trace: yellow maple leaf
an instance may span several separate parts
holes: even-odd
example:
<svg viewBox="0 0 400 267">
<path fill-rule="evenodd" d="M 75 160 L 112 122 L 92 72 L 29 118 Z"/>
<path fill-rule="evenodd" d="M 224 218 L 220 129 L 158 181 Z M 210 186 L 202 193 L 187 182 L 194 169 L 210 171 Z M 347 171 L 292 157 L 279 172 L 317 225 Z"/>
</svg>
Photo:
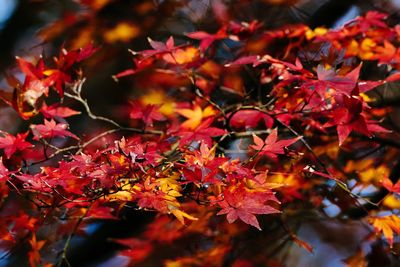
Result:
<svg viewBox="0 0 400 267">
<path fill-rule="evenodd" d="M 399 234 L 400 234 L 400 218 L 396 215 L 392 215 L 380 217 L 371 217 L 367 220 L 374 226 L 376 232 L 382 232 L 384 236 L 387 240 L 391 247 L 392 247 L 393 243 L 393 239 L 394 233 Z"/>
<path fill-rule="evenodd" d="M 384 198 L 383 205 L 391 209 L 400 209 L 400 199 L 397 198 L 392 194 Z"/>
<path fill-rule="evenodd" d="M 173 173 L 175 174 L 171 174 L 169 177 L 163 178 L 158 178 L 157 180 L 160 190 L 168 195 L 173 197 L 177 197 L 182 196 L 180 192 L 181 191 L 181 187 L 177 180 L 179 179 L 179 175 L 177 173 Z"/>
<path fill-rule="evenodd" d="M 196 105 L 193 109 L 178 109 L 175 111 L 184 117 L 188 118 L 187 120 L 183 122 L 181 126 L 184 128 L 191 129 L 195 129 L 201 122 L 203 118 L 206 118 L 211 116 L 215 114 L 215 111 L 212 106 L 208 106 L 204 109 L 203 110 L 200 106 Z"/>
<path fill-rule="evenodd" d="M 364 159 L 366 160 L 355 161 L 351 161 L 353 160 L 348 161 L 344 169 L 346 173 L 347 172 L 357 172 L 359 176 L 360 181 L 365 184 L 368 184 L 372 182 L 379 183 L 383 178 L 388 176 L 390 172 L 388 168 L 387 167 L 383 165 L 375 167 L 374 164 L 374 160 L 372 159 Z"/>
<path fill-rule="evenodd" d="M 364 183 L 368 183 L 372 181 L 377 182 L 381 181 L 383 178 L 388 176 L 389 175 L 389 171 L 387 167 L 383 166 L 378 166 L 380 167 L 374 168 L 372 167 L 360 172 L 359 173 L 360 180 Z"/>
<path fill-rule="evenodd" d="M 171 212 L 183 225 L 184 223 L 184 218 L 186 218 L 193 221 L 198 220 L 198 218 L 192 216 L 178 209 L 175 209 L 171 210 Z"/>
<path fill-rule="evenodd" d="M 272 185 L 276 185 L 275 187 L 276 189 L 277 185 L 281 185 L 283 187 L 300 187 L 300 182 L 296 177 L 296 176 L 292 174 L 288 175 L 280 174 L 274 174 L 270 176 L 269 176 L 267 180 L 267 182 L 271 184 Z"/>
<path fill-rule="evenodd" d="M 109 194 L 106 198 L 110 201 L 131 201 L 135 198 L 135 193 L 141 190 L 138 186 L 134 185 L 132 185 L 129 178 L 124 178 L 126 179 L 119 179 L 120 187 L 122 189 L 112 194 Z"/>
<path fill-rule="evenodd" d="M 171 98 L 166 95 L 164 91 L 158 90 L 153 90 L 151 91 L 150 91 L 146 94 L 140 97 L 140 101 L 145 105 L 160 105 L 159 110 L 162 114 L 168 116 L 174 113 L 176 104 L 175 103 Z"/>
<path fill-rule="evenodd" d="M 375 55 L 374 51 L 377 45 L 375 41 L 370 38 L 365 38 L 361 43 L 359 47 L 359 51 L 358 53 L 360 58 L 363 59 L 367 60 L 374 59 Z"/>
</svg>

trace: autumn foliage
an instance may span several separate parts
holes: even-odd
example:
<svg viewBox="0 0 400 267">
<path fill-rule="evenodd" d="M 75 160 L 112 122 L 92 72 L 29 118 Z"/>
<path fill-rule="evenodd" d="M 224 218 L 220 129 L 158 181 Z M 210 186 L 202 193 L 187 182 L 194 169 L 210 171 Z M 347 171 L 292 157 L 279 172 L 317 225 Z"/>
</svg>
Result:
<svg viewBox="0 0 400 267">
<path fill-rule="evenodd" d="M 400 156 L 399 128 L 391 115 L 395 110 L 386 96 L 390 90 L 397 91 L 400 78 L 400 26 L 392 23 L 385 13 L 370 11 L 335 29 L 323 27 L 311 28 L 304 24 L 287 24 L 273 30 L 256 21 L 242 21 L 230 16 L 227 7 L 215 5 L 214 10 L 220 17 L 219 26 L 213 30 L 201 29 L 166 38 L 149 37 L 147 48 L 126 50 L 124 57 L 133 67 L 119 70 L 112 77 L 115 83 L 123 83 L 137 90 L 110 112 L 95 106 L 97 100 L 86 97 L 86 88 L 93 74 L 84 70 L 102 62 L 110 49 L 107 43 L 124 42 L 136 37 L 141 29 L 123 22 L 102 35 L 103 40 L 89 40 L 79 48 L 66 42 L 55 55 L 42 54 L 16 58 L 15 67 L 3 75 L 9 87 L 1 90 L 0 98 L 26 122 L 15 132 L 0 131 L 0 190 L 1 197 L 0 248 L 9 257 L 16 253 L 32 266 L 68 266 L 72 240 L 77 236 L 89 235 L 86 230 L 98 222 L 124 219 L 126 213 L 151 214 L 151 219 L 138 234 L 108 240 L 121 245 L 116 255 L 125 259 L 124 264 L 131 266 L 155 258 L 166 266 L 275 266 L 281 266 L 274 253 L 293 244 L 313 254 L 313 246 L 297 235 L 299 222 L 308 217 L 331 218 L 324 210 L 331 204 L 341 210 L 333 216 L 344 221 L 356 220 L 369 230 L 360 243 L 380 242 L 383 251 L 396 262 L 400 229 L 400 189 L 398 160 Z M 202 242 L 189 252 L 158 256 L 158 248 L 181 242 L 190 243 L 191 237 Z M 273 237 L 274 249 L 255 248 L 252 252 L 242 248 L 257 242 L 257 231 Z M 366 266 L 365 253 L 359 246 L 360 250 L 342 261 L 350 266 Z M 95 13 L 102 8 L 87 1 L 80 1 Z M 52 26 L 40 33 L 50 40 L 54 36 Z"/>
</svg>

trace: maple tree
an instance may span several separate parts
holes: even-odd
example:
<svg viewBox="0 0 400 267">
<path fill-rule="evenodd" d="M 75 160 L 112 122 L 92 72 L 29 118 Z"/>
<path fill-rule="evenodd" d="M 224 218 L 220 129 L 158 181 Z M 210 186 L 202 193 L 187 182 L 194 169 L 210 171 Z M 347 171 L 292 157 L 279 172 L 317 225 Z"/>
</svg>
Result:
<svg viewBox="0 0 400 267">
<path fill-rule="evenodd" d="M 220 0 L 211 5 L 217 22 L 212 28 L 200 28 L 181 34 L 169 33 L 161 38 L 151 35 L 154 20 L 149 19 L 143 28 L 123 20 L 112 26 L 93 27 L 107 7 L 109 1 L 77 1 L 85 12 L 67 16 L 38 33 L 47 41 L 55 40 L 63 32 L 75 28 L 76 35 L 68 38 L 53 57 L 46 54 L 16 57 L 15 66 L 4 74 L 4 87 L 0 92 L 5 109 L 13 109 L 24 122 L 14 131 L 0 130 L 0 228 L 2 259 L 13 259 L 13 255 L 24 255 L 23 264 L 31 266 L 71 266 L 72 241 L 79 236 L 90 238 L 90 229 L 100 222 L 125 220 L 129 214 L 151 217 L 134 236 L 128 228 L 124 237 L 108 236 L 108 241 L 119 246 L 113 257 L 122 257 L 124 266 L 160 264 L 170 266 L 284 266 L 284 253 L 294 244 L 312 255 L 314 247 L 302 233 L 301 223 L 335 218 L 344 222 L 355 221 L 366 230 L 353 252 L 340 260 L 348 266 L 366 266 L 367 256 L 377 245 L 386 259 L 398 264 L 400 226 L 399 121 L 395 116 L 400 76 L 400 27 L 387 13 L 370 10 L 337 28 L 311 27 L 305 24 L 285 24 L 271 29 L 257 20 L 243 21 L 236 17 L 232 6 Z M 143 48 L 132 48 L 121 57 L 134 65 L 126 69 L 120 67 L 106 78 L 133 90 L 123 94 L 111 112 L 97 105 L 96 98 L 103 98 L 100 92 L 89 93 L 98 68 L 118 55 L 117 43 L 128 43 L 136 38 L 147 40 Z M 184 10 L 187 3 L 171 5 L 149 1 L 134 4 L 136 14 L 148 18 L 154 10 Z M 190 243 L 194 239 L 194 248 L 181 252 L 167 247 L 172 244 Z M 260 1 L 267 5 L 277 5 L 285 9 L 298 1 Z M 150 30 L 150 39 L 142 33 L 145 29 Z M 252 6 L 248 1 L 238 1 L 244 6 Z M 243 247 L 255 248 L 244 252 Z M 159 253 L 161 247 L 168 253 Z"/>
</svg>

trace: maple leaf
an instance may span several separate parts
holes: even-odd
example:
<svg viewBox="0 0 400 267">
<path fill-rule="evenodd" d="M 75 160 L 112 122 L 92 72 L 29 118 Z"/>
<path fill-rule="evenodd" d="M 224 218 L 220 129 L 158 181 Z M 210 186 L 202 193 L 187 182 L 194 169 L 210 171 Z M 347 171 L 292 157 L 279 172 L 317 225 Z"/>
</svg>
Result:
<svg viewBox="0 0 400 267">
<path fill-rule="evenodd" d="M 393 244 L 393 237 L 394 233 L 399 234 L 400 234 L 400 218 L 396 215 L 392 215 L 380 217 L 371 217 L 367 220 L 374 226 L 376 232 L 382 232 L 391 247 Z"/>
<path fill-rule="evenodd" d="M 121 251 L 120 254 L 121 255 L 129 257 L 131 261 L 138 262 L 146 258 L 150 253 L 153 249 L 152 243 L 147 240 L 145 240 L 134 238 L 129 238 L 127 239 L 111 239 L 111 242 L 112 241 L 129 248 Z"/>
<path fill-rule="evenodd" d="M 387 82 L 395 82 L 400 80 L 400 72 L 397 72 L 389 76 L 384 80 Z"/>
<path fill-rule="evenodd" d="M 169 63 L 181 65 L 193 63 L 199 58 L 199 51 L 197 48 L 193 47 L 189 46 L 191 47 L 182 48 L 172 51 L 172 53 L 168 53 L 163 55 L 163 60 Z"/>
<path fill-rule="evenodd" d="M 168 177 L 163 178 L 159 178 L 158 177 L 157 182 L 159 185 L 160 190 L 168 195 L 175 197 L 179 197 L 183 195 L 180 193 L 181 189 L 181 187 L 179 183 L 178 182 L 179 176 L 177 173 L 173 173 Z"/>
<path fill-rule="evenodd" d="M 20 69 L 26 76 L 28 80 L 32 80 L 30 79 L 37 80 L 42 79 L 44 76 L 43 72 L 45 69 L 45 67 L 43 59 L 40 59 L 36 65 L 36 66 L 29 62 L 17 56 L 16 58 L 18 65 Z"/>
<path fill-rule="evenodd" d="M 368 31 L 371 27 L 377 27 L 386 28 L 388 27 L 386 23 L 382 20 L 385 20 L 388 16 L 387 14 L 375 11 L 368 11 L 365 16 L 356 18 L 356 19 L 347 23 L 346 25 L 348 25 L 354 22 L 357 22 L 359 27 L 360 27 L 360 31 L 364 32 Z"/>
<path fill-rule="evenodd" d="M 251 22 L 242 22 L 238 23 L 234 21 L 230 21 L 229 24 L 229 29 L 235 34 L 252 34 L 257 30 L 262 27 L 262 23 L 256 20 L 252 20 Z"/>
<path fill-rule="evenodd" d="M 98 51 L 98 48 L 93 45 L 93 43 L 90 43 L 86 45 L 86 46 L 79 49 L 68 51 L 64 48 L 61 49 L 58 57 L 54 59 L 57 66 L 59 70 L 63 70 L 65 71 L 70 69 L 73 65 L 73 64 L 78 63 L 88 58 Z"/>
<path fill-rule="evenodd" d="M 35 231 L 33 230 L 37 229 L 38 223 L 38 219 L 29 215 L 24 213 L 20 213 L 13 221 L 14 225 L 13 226 L 13 230 L 15 231 L 18 229 L 27 229 L 30 231 Z"/>
<path fill-rule="evenodd" d="M 96 205 L 98 206 L 93 207 L 88 211 L 87 216 L 88 218 L 97 219 L 103 219 L 114 220 L 118 219 L 117 217 L 112 214 L 114 210 L 110 207 L 102 206 Z"/>
<path fill-rule="evenodd" d="M 76 163 L 73 161 L 70 163 L 61 162 L 59 168 L 49 167 L 42 167 L 43 173 L 39 173 L 35 175 L 15 175 L 18 179 L 26 183 L 25 186 L 30 189 L 44 191 L 50 191 L 53 189 L 51 187 L 59 186 L 63 188 L 63 191 L 74 194 L 78 195 L 82 195 L 84 189 L 89 183 L 98 178 L 96 175 L 92 175 L 91 171 L 90 166 L 80 172 L 76 167 Z M 78 176 L 75 174 L 86 175 L 89 177 L 77 177 Z"/>
<path fill-rule="evenodd" d="M 359 64 L 358 66 L 346 74 L 344 75 L 338 75 L 334 69 L 330 68 L 326 69 L 320 64 L 317 69 L 317 73 L 318 81 L 306 82 L 306 85 L 315 87 L 315 90 L 323 97 L 327 89 L 334 89 L 334 94 L 345 94 L 346 96 L 357 95 L 359 92 L 364 93 L 373 89 L 383 83 L 380 81 L 365 81 L 359 80 L 360 72 L 363 64 Z"/>
<path fill-rule="evenodd" d="M 64 97 L 64 85 L 73 81 L 71 71 L 75 63 L 78 63 L 86 59 L 94 54 L 99 48 L 94 47 L 92 43 L 89 43 L 87 46 L 77 50 L 67 51 L 66 49 L 62 48 L 59 54 L 59 56 L 54 58 L 56 64 L 56 68 L 48 69 L 44 70 L 43 73 L 46 77 L 43 79 L 46 85 L 50 86 L 54 86 L 58 93 L 59 93 L 60 97 Z"/>
<path fill-rule="evenodd" d="M 153 190 L 153 192 L 149 191 L 136 194 L 138 198 L 138 205 L 143 208 L 148 208 L 155 209 L 163 213 L 170 213 L 174 215 L 183 225 L 184 223 L 184 218 L 191 220 L 199 220 L 196 218 L 179 209 L 180 204 L 179 203 L 174 196 L 165 193 L 161 191 L 154 192 L 154 188 L 158 185 L 156 183 L 152 183 L 147 181 L 145 186 L 143 186 L 143 190 Z"/>
<path fill-rule="evenodd" d="M 121 151 L 122 149 L 123 154 L 130 156 L 133 163 L 137 162 L 143 165 L 149 164 L 154 165 L 161 157 L 158 152 L 157 152 L 159 148 L 155 142 L 150 142 L 142 143 L 138 137 L 126 139 L 123 137 L 120 141 L 116 142 L 116 146 L 117 150 Z"/>
<path fill-rule="evenodd" d="M 276 158 L 278 154 L 284 154 L 285 152 L 284 148 L 294 143 L 300 139 L 301 139 L 301 137 L 291 138 L 293 139 L 279 140 L 278 142 L 278 134 L 277 129 L 273 129 L 268 137 L 267 137 L 264 142 L 262 139 L 255 135 L 253 135 L 253 140 L 255 144 L 256 145 L 250 145 L 251 148 L 257 151 L 262 155 L 265 155 L 272 158 Z"/>
<path fill-rule="evenodd" d="M 181 124 L 182 129 L 183 128 L 190 129 L 194 129 L 198 126 L 199 126 L 203 118 L 206 118 L 215 115 L 216 113 L 212 106 L 207 106 L 206 108 L 202 109 L 199 105 L 195 105 L 193 109 L 176 109 L 176 112 L 181 115 L 189 119 L 186 120 L 186 121 Z"/>
<path fill-rule="evenodd" d="M 6 80 L 9 86 L 13 88 L 13 92 L 0 91 L 0 98 L 17 111 L 21 118 L 28 119 L 33 116 L 37 114 L 37 108 L 40 101 L 38 101 L 43 95 L 48 96 L 49 87 L 50 85 L 45 82 L 41 78 L 41 76 L 36 76 L 41 72 L 41 67 L 38 67 L 40 70 L 36 70 L 36 66 L 29 62 L 27 62 L 22 59 L 18 58 L 18 60 L 25 67 L 25 72 L 27 73 L 23 85 L 14 75 L 5 75 Z M 25 66 L 26 65 L 30 67 Z"/>
<path fill-rule="evenodd" d="M 50 190 L 52 189 L 47 186 L 51 184 L 47 180 L 47 184 L 44 184 L 43 180 L 45 176 L 39 173 L 34 175 L 26 174 L 15 174 L 15 177 L 24 183 L 25 190 L 26 189 L 36 190 L 41 192 L 52 191 Z"/>
<path fill-rule="evenodd" d="M 260 57 L 257 55 L 249 55 L 251 56 L 247 56 L 241 57 L 237 59 L 232 62 L 226 64 L 223 66 L 227 67 L 241 65 L 245 65 L 250 64 L 255 65 L 259 63 L 260 61 Z"/>
<path fill-rule="evenodd" d="M 45 138 L 62 137 L 68 136 L 78 140 L 80 139 L 77 136 L 70 132 L 65 129 L 68 129 L 68 124 L 64 123 L 57 123 L 52 119 L 49 121 L 45 119 L 43 124 L 35 125 L 31 125 L 30 127 L 34 136 L 33 140 L 34 139 L 37 140 L 41 138 Z"/>
<path fill-rule="evenodd" d="M 40 110 L 40 111 L 46 119 L 47 118 L 64 118 L 80 114 L 82 112 L 74 110 L 68 107 L 65 107 L 61 106 L 57 103 L 50 106 L 47 106 L 46 102 L 45 104 L 44 102 Z"/>
<path fill-rule="evenodd" d="M 112 78 L 116 81 L 118 81 L 119 78 L 132 75 L 147 69 L 151 67 L 154 62 L 154 59 L 150 58 L 144 59 L 139 60 L 139 59 L 134 58 L 132 59 L 133 61 L 134 67 L 130 69 L 127 69 L 123 71 L 112 76 Z M 137 52 L 133 52 L 134 54 Z"/>
<path fill-rule="evenodd" d="M 247 190 L 242 186 L 238 186 L 240 187 L 228 189 L 223 192 L 223 201 L 219 202 L 219 206 L 223 209 L 216 214 L 218 215 L 222 215 L 226 214 L 226 217 L 229 223 L 232 223 L 238 219 L 238 218 L 247 224 L 251 225 L 260 230 L 261 230 L 257 219 L 255 214 L 267 214 L 280 213 L 280 211 L 264 203 L 267 201 L 279 202 L 275 197 L 272 192 L 251 192 Z"/>
<path fill-rule="evenodd" d="M 154 182 L 154 180 L 148 178 L 144 184 L 137 187 L 141 192 L 137 192 L 138 200 L 138 206 L 145 208 L 153 208 L 163 213 L 171 213 L 183 224 L 185 223 L 184 219 L 195 220 L 199 219 L 188 214 L 180 209 L 180 203 L 177 201 L 176 196 L 181 196 L 180 191 L 180 186 L 177 182 L 178 176 L 173 174 L 172 176 L 165 178 L 161 178 Z M 156 190 L 159 186 L 161 190 Z"/>
<path fill-rule="evenodd" d="M 165 120 L 165 117 L 160 113 L 159 109 L 159 105 L 157 105 L 149 104 L 144 106 L 139 103 L 141 102 L 135 101 L 131 101 L 130 104 L 131 104 L 130 117 L 132 119 L 140 119 L 144 122 L 146 126 L 153 126 L 153 121 L 161 121 Z"/>
<path fill-rule="evenodd" d="M 195 221 L 199 219 L 197 218 L 192 216 L 181 210 L 177 208 L 170 208 L 170 212 L 176 217 L 181 224 L 185 224 L 185 222 L 184 218 L 189 219 L 187 220 Z"/>
<path fill-rule="evenodd" d="M 211 46 L 211 44 L 215 42 L 217 40 L 226 39 L 228 36 L 226 32 L 226 28 L 223 28 L 214 34 L 211 34 L 203 31 L 199 31 L 186 34 L 188 37 L 193 39 L 200 40 L 200 46 L 199 46 L 201 51 L 204 51 Z"/>
<path fill-rule="evenodd" d="M 272 117 L 260 111 L 254 110 L 241 110 L 237 112 L 231 117 L 230 122 L 231 126 L 235 128 L 240 128 L 245 127 L 246 129 L 251 128 L 255 128 L 260 122 L 264 122 L 264 123 L 267 128 L 271 128 L 273 125 L 274 121 Z"/>
<path fill-rule="evenodd" d="M 222 185 L 222 176 L 218 173 L 220 173 L 218 169 L 219 168 L 210 168 L 202 167 L 204 168 L 195 167 L 193 168 L 187 168 L 182 170 L 185 179 L 188 181 L 192 182 L 199 187 L 203 185 Z"/>
<path fill-rule="evenodd" d="M 30 246 L 31 244 L 31 249 L 28 253 L 29 261 L 31 267 L 33 267 L 38 266 L 38 265 L 41 261 L 41 257 L 39 252 L 42 248 L 46 242 L 46 240 L 37 241 L 35 232 L 34 234 L 33 232 L 31 239 L 29 240 Z"/>
<path fill-rule="evenodd" d="M 185 155 L 185 161 L 190 165 L 195 165 L 204 166 L 211 161 L 213 161 L 215 157 L 215 149 L 209 149 L 209 147 L 203 142 L 201 142 L 200 147 L 198 152 L 197 150 L 193 152 L 193 155 L 189 154 Z"/>
<path fill-rule="evenodd" d="M 30 132 L 28 132 L 21 134 L 20 133 L 15 136 L 12 135 L 4 132 L 0 132 L 4 135 L 4 137 L 0 137 L 0 149 L 4 149 L 4 152 L 7 158 L 9 158 L 17 151 L 23 151 L 27 149 L 28 148 L 33 147 L 33 145 L 25 140 L 29 133 Z"/>
<path fill-rule="evenodd" d="M 202 141 L 207 145 L 210 147 L 212 146 L 212 141 L 211 137 L 214 137 L 223 135 L 227 133 L 226 130 L 214 127 L 209 127 L 213 121 L 213 118 L 208 118 L 199 125 L 196 129 L 192 130 L 187 129 L 183 129 L 176 134 L 177 136 L 181 137 L 180 141 L 180 145 L 188 145 L 194 141 Z"/>
<path fill-rule="evenodd" d="M 367 267 L 368 265 L 367 261 L 366 260 L 366 256 L 361 249 L 357 251 L 358 252 L 351 256 L 343 260 L 347 267 Z"/>
<path fill-rule="evenodd" d="M 72 64 L 76 62 L 78 63 L 90 57 L 94 54 L 99 50 L 99 48 L 94 46 L 92 42 L 90 42 L 85 46 L 79 49 L 72 52 L 71 55 L 72 53 L 71 59 L 68 60 L 72 62 L 71 64 Z M 68 56 L 68 52 L 67 55 L 65 56 Z"/>
<path fill-rule="evenodd" d="M 46 79 L 46 83 L 50 85 L 55 87 L 61 98 L 62 97 L 64 96 L 64 84 L 73 82 L 72 81 L 72 77 L 65 71 L 57 69 L 50 69 L 43 72 L 48 76 Z"/>
<path fill-rule="evenodd" d="M 398 182 L 395 184 L 387 177 L 385 177 L 382 182 L 382 185 L 390 192 L 400 194 L 400 181 L 396 181 Z"/>
<path fill-rule="evenodd" d="M 385 129 L 376 124 L 376 122 L 367 121 L 362 113 L 363 111 L 363 102 L 359 98 L 354 96 L 350 97 L 343 95 L 343 100 L 339 104 L 340 106 L 332 111 L 330 115 L 331 119 L 330 121 L 326 123 L 323 127 L 327 127 L 336 126 L 339 139 L 339 145 L 342 145 L 345 139 L 349 136 L 352 131 L 355 131 L 363 134 L 367 136 L 372 136 L 372 132 L 389 132 Z"/>
<path fill-rule="evenodd" d="M 3 180 L 7 180 L 8 176 L 13 173 L 14 173 L 16 172 L 9 171 L 4 165 L 2 157 L 0 157 L 0 182 L 5 181 Z"/>
<path fill-rule="evenodd" d="M 338 76 L 333 69 L 326 69 L 321 65 L 318 66 L 317 71 L 318 80 L 323 81 L 325 86 L 333 88 L 337 91 L 346 95 L 350 95 L 356 87 L 360 71 L 362 65 L 360 64 L 359 66 L 344 76 Z M 322 96 L 324 92 L 319 92 Z M 325 91 L 325 87 L 321 89 Z"/>
<path fill-rule="evenodd" d="M 157 41 L 152 40 L 150 37 L 147 38 L 150 45 L 153 49 L 140 51 L 130 51 L 135 55 L 137 54 L 143 56 L 142 60 L 151 57 L 155 55 L 170 53 L 171 53 L 178 48 L 182 47 L 180 46 L 175 46 L 174 38 L 171 35 L 165 43 Z"/>
</svg>

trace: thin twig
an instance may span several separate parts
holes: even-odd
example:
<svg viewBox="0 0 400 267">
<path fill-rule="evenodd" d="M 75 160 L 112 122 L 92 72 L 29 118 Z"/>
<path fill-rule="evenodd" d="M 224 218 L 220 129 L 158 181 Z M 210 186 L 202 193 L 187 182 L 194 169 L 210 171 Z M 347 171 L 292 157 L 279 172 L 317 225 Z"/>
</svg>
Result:
<svg viewBox="0 0 400 267">
<path fill-rule="evenodd" d="M 61 258 L 56 266 L 61 267 L 63 262 L 65 262 L 66 263 L 68 267 L 71 267 L 71 265 L 68 260 L 67 257 L 67 252 L 70 245 L 70 243 L 75 234 L 83 220 L 87 215 L 89 211 L 93 204 L 93 202 L 91 202 L 89 206 L 87 208 L 84 214 L 81 215 L 78 220 L 73 229 L 73 230 L 68 237 L 65 243 L 61 254 Z"/>
</svg>

